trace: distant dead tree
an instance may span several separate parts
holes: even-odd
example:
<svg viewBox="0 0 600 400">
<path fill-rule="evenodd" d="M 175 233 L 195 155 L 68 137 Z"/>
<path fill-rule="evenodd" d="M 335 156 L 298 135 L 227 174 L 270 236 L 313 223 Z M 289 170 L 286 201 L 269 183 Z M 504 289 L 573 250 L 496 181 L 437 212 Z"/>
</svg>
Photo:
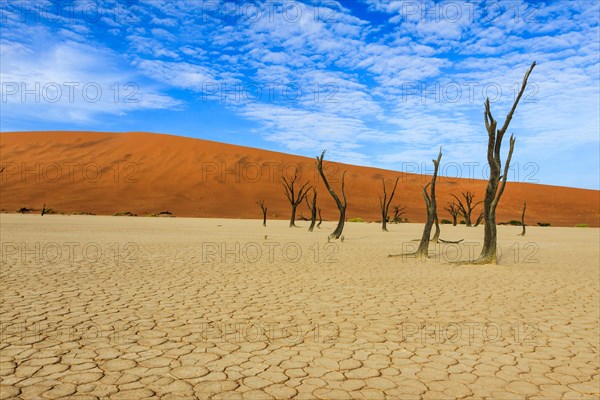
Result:
<svg viewBox="0 0 600 400">
<path fill-rule="evenodd" d="M 388 199 L 387 195 L 388 196 L 384 179 L 382 177 L 383 196 L 380 196 L 379 199 L 382 217 L 382 231 L 388 231 L 387 227 L 388 215 L 389 208 L 390 204 L 393 199 L 397 185 L 400 177 L 397 177 L 390 195 Z"/>
<path fill-rule="evenodd" d="M 423 193 L 423 197 L 425 201 L 427 210 L 427 219 L 419 246 L 415 254 L 418 258 L 426 258 L 428 255 L 428 249 L 430 241 L 432 227 L 435 221 L 436 225 L 436 236 L 434 239 L 437 241 L 439 237 L 439 225 L 437 222 L 437 212 L 436 208 L 437 206 L 435 192 L 436 181 L 440 162 L 442 155 L 441 147 L 437 159 L 438 160 L 432 160 L 434 165 L 434 171 L 432 177 L 431 182 L 422 188 Z M 427 189 L 429 186 L 429 194 Z"/>
<path fill-rule="evenodd" d="M 314 187 L 312 189 L 313 194 L 311 202 L 309 202 L 308 197 L 308 196 L 305 197 L 306 203 L 308 207 L 311 212 L 311 223 L 308 230 L 311 232 L 313 231 L 316 223 L 317 211 L 317 193 Z"/>
<path fill-rule="evenodd" d="M 267 208 L 263 199 L 257 202 L 257 203 L 261 209 L 263 214 L 263 226 L 267 227 L 266 223 L 267 215 Z"/>
<path fill-rule="evenodd" d="M 454 202 L 450 203 L 448 203 L 448 204 L 444 209 L 449 212 L 450 215 L 452 216 L 453 226 L 457 226 L 457 218 L 460 212 L 458 205 Z"/>
<path fill-rule="evenodd" d="M 464 199 L 464 202 L 455 195 L 453 193 L 452 196 L 457 200 L 458 204 L 457 205 L 460 213 L 463 217 L 465 221 L 467 228 L 472 226 L 471 218 L 472 212 L 475 207 L 484 202 L 482 201 L 473 204 L 475 193 L 468 191 L 460 193 Z"/>
<path fill-rule="evenodd" d="M 295 185 L 298 178 L 297 170 L 291 180 L 289 180 L 284 176 L 282 176 L 285 194 L 290 203 L 292 208 L 289 227 L 296 227 L 295 222 L 297 206 L 302 202 L 307 194 L 309 187 L 308 188 L 309 182 L 306 182 L 300 189 L 297 194 L 295 191 Z"/>
<path fill-rule="evenodd" d="M 394 214 L 393 221 L 395 224 L 403 222 L 402 221 L 402 215 L 404 215 L 406 211 L 406 207 L 400 207 L 400 205 L 395 205 L 394 208 Z"/>
<path fill-rule="evenodd" d="M 524 201 L 524 203 L 523 207 L 521 220 L 522 228 L 522 233 L 520 234 L 521 236 L 525 236 L 526 232 L 526 229 L 524 220 L 526 208 L 526 201 Z"/>
<path fill-rule="evenodd" d="M 338 224 L 334 231 L 328 236 L 331 238 L 338 239 L 342 234 L 344 226 L 346 216 L 347 200 L 345 192 L 345 176 L 347 171 L 344 171 L 342 175 L 341 188 L 341 193 L 343 201 L 341 200 L 331 187 L 325 175 L 323 165 L 323 160 L 326 150 L 324 150 L 321 155 L 316 157 L 316 166 L 323 181 L 325 185 L 335 202 L 340 213 Z"/>
<path fill-rule="evenodd" d="M 46 212 L 47 211 L 45 206 L 46 206 L 45 202 L 44 204 L 41 211 L 41 216 L 45 216 L 44 215 Z"/>
<path fill-rule="evenodd" d="M 506 161 L 503 174 L 501 176 L 501 148 L 503 137 L 507 130 L 517 106 L 525 90 L 529 76 L 536 64 L 534 60 L 524 77 L 519 93 L 512 106 L 501 128 L 497 130 L 497 122 L 493 117 L 490 108 L 489 98 L 486 99 L 484 116 L 485 126 L 488 133 L 488 143 L 487 158 L 490 169 L 490 173 L 485 195 L 483 210 L 484 230 L 484 239 L 483 246 L 479 258 L 474 262 L 477 264 L 497 263 L 497 242 L 496 209 L 505 187 L 512 155 L 514 150 L 515 140 L 513 135 L 511 135 L 508 155 Z"/>
<path fill-rule="evenodd" d="M 479 215 L 477 219 L 476 220 L 475 224 L 472 226 L 476 227 L 480 224 L 483 219 L 483 210 L 482 210 Z"/>
</svg>

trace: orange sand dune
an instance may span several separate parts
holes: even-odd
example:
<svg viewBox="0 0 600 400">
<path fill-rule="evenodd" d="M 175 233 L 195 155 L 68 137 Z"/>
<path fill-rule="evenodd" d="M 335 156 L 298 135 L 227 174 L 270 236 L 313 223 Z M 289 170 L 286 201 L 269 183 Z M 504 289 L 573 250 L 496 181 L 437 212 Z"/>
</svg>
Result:
<svg viewBox="0 0 600 400">
<path fill-rule="evenodd" d="M 128 211 L 141 215 L 170 211 L 177 216 L 241 218 L 261 218 L 261 212 L 255 202 L 264 199 L 268 207 L 269 218 L 289 219 L 290 207 L 284 195 L 281 179 L 282 171 L 290 176 L 298 167 L 302 183 L 308 181 L 317 188 L 319 205 L 323 210 L 323 219 L 337 219 L 337 210 L 314 168 L 314 159 L 263 150 L 170 135 L 143 133 L 59 132 L 13 132 L 0 134 L 0 162 L 4 168 L 1 178 L 0 209 L 4 212 L 14 212 L 22 207 L 40 209 L 44 203 L 58 213 L 89 212 L 97 214 L 111 214 Z M 555 226 L 572 226 L 580 222 L 598 227 L 600 212 L 599 191 L 522 183 L 509 183 L 499 206 L 498 221 L 519 219 L 523 200 L 527 200 L 526 223 L 548 222 Z M 425 213 L 420 187 L 430 179 L 425 176 L 335 163 L 330 163 L 328 173 L 335 188 L 339 189 L 342 170 L 347 170 L 348 218 L 359 217 L 372 221 L 381 219 L 378 205 L 382 179 L 401 177 L 393 203 L 407 207 L 406 217 L 412 222 L 424 222 Z M 482 200 L 486 182 L 481 180 L 441 178 L 438 182 L 438 212 L 441 219 L 452 219 L 442 208 L 451 198 L 450 194 L 466 190 L 475 191 L 477 199 Z M 298 210 L 298 216 L 310 214 L 304 203 Z"/>
</svg>

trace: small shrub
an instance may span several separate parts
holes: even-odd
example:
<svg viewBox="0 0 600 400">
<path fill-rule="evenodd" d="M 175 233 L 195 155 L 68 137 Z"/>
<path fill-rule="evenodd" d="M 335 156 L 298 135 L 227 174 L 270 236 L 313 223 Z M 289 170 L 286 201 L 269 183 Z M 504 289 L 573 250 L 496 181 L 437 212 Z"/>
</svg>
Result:
<svg viewBox="0 0 600 400">
<path fill-rule="evenodd" d="M 461 224 L 465 225 L 467 223 L 463 220 L 461 220 L 460 223 Z"/>
<path fill-rule="evenodd" d="M 23 207 L 18 210 L 17 209 L 17 213 L 26 214 L 31 212 L 32 210 L 32 209 L 24 207 Z"/>
<path fill-rule="evenodd" d="M 546 222 L 537 222 L 537 225 L 543 227 L 547 227 L 551 226 L 551 224 Z"/>
<path fill-rule="evenodd" d="M 515 220 L 511 220 L 507 223 L 510 225 L 517 226 L 522 226 L 521 221 Z"/>
<path fill-rule="evenodd" d="M 95 214 L 91 212 L 84 211 L 82 212 L 75 212 L 71 215 L 95 215 Z"/>
<path fill-rule="evenodd" d="M 363 222 L 365 221 L 361 218 L 359 217 L 355 217 L 357 218 L 352 218 L 348 219 L 348 222 Z"/>
<path fill-rule="evenodd" d="M 137 214 L 132 213 L 128 211 L 124 212 L 118 212 L 113 215 L 115 216 L 137 216 Z"/>
<path fill-rule="evenodd" d="M 590 227 L 587 225 L 589 224 L 581 223 L 580 224 L 576 224 L 575 227 L 584 228 Z"/>
<path fill-rule="evenodd" d="M 451 221 L 447 219 L 442 219 L 441 222 L 441 224 L 452 224 L 452 221 Z"/>
</svg>

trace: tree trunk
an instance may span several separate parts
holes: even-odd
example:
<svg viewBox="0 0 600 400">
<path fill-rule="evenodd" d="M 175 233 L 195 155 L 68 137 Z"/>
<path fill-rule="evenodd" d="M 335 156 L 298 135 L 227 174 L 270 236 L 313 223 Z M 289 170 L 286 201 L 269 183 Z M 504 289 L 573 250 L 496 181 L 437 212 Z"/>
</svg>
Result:
<svg viewBox="0 0 600 400">
<path fill-rule="evenodd" d="M 313 232 L 316 222 L 316 214 L 317 213 L 313 212 L 311 218 L 311 223 L 308 230 L 310 231 L 308 232 Z"/>
<path fill-rule="evenodd" d="M 285 194 L 292 207 L 292 211 L 290 219 L 290 227 L 295 227 L 295 221 L 296 209 L 299 204 L 304 200 L 310 187 L 308 187 L 309 183 L 310 182 L 306 182 L 301 188 L 296 195 L 295 188 L 295 184 L 298 178 L 297 170 L 294 176 L 290 181 L 284 176 L 282 176 L 284 191 Z"/>
<path fill-rule="evenodd" d="M 437 217 L 436 206 L 435 187 L 439 165 L 442 155 L 441 147 L 437 159 L 438 160 L 432 160 L 434 165 L 434 171 L 431 182 L 424 187 L 422 192 L 427 208 L 427 218 L 422 237 L 418 248 L 415 254 L 418 258 L 426 258 L 428 255 L 428 249 L 430 241 L 432 227 Z M 430 186 L 430 194 L 427 193 L 427 187 Z M 436 228 L 439 230 L 439 224 Z M 439 232 L 438 232 L 437 236 L 439 236 Z"/>
<path fill-rule="evenodd" d="M 290 221 L 289 227 L 296 227 L 295 222 L 295 218 L 297 206 L 298 205 L 292 204 L 291 216 Z"/>
<path fill-rule="evenodd" d="M 524 202 L 522 214 L 521 220 L 522 226 L 522 231 L 521 236 L 525 236 L 526 232 L 526 229 L 524 220 L 526 208 L 526 202 Z"/>
<path fill-rule="evenodd" d="M 452 215 L 453 221 L 453 226 L 457 226 L 457 215 Z"/>
<path fill-rule="evenodd" d="M 440 229 L 437 214 L 437 212 L 434 218 L 435 226 L 435 233 L 433 238 L 432 241 L 437 243 L 439 239 L 440 233 Z"/>
<path fill-rule="evenodd" d="M 316 165 L 323 182 L 334 200 L 337 206 L 340 213 L 340 218 L 338 224 L 336 228 L 329 236 L 331 238 L 338 239 L 342 234 L 344 226 L 345 220 L 345 216 L 347 204 L 347 200 L 345 192 L 345 176 L 347 171 L 344 171 L 342 175 L 341 189 L 342 201 L 331 187 L 324 173 L 323 164 L 323 160 L 326 150 L 324 150 L 321 155 L 316 157 Z"/>
<path fill-rule="evenodd" d="M 312 205 L 310 204 L 308 200 L 308 195 L 306 198 L 306 202 L 308 207 L 311 212 L 311 223 L 309 228 L 309 232 L 313 232 L 316 223 L 317 207 L 317 193 L 315 189 L 313 187 L 313 192 Z"/>
<path fill-rule="evenodd" d="M 267 213 L 267 208 L 263 199 L 257 202 L 257 203 L 261 209 L 263 214 L 263 226 L 266 227 Z"/>
<path fill-rule="evenodd" d="M 379 197 L 381 211 L 382 215 L 382 230 L 388 232 L 387 225 L 388 218 L 389 212 L 389 207 L 392 201 L 395 194 L 395 190 L 396 190 L 399 179 L 399 177 L 397 177 L 391 193 L 389 199 L 388 199 L 385 181 L 382 177 L 382 182 L 383 196 Z"/>
<path fill-rule="evenodd" d="M 337 239 L 342 235 L 346 217 L 346 208 L 344 205 L 340 211 L 340 215 L 337 227 L 334 231 L 330 236 L 331 237 Z"/>
<path fill-rule="evenodd" d="M 483 210 L 478 217 L 474 225 L 474 227 L 477 227 L 479 225 L 483 218 Z"/>
<path fill-rule="evenodd" d="M 321 209 L 320 208 L 318 209 L 319 221 L 317 225 L 317 228 L 319 228 L 319 230 L 322 223 Z"/>
<path fill-rule="evenodd" d="M 497 129 L 497 122 L 491 114 L 489 98 L 485 102 L 484 120 L 488 134 L 488 149 L 487 153 L 488 163 L 490 167 L 490 173 L 484 201 L 484 213 L 483 218 L 485 225 L 483 247 L 479 257 L 475 262 L 478 264 L 497 263 L 497 240 L 496 217 L 496 208 L 504 190 L 508 174 L 510 163 L 514 149 L 515 140 L 513 136 L 510 137 L 510 146 L 506 162 L 504 166 L 504 173 L 500 176 L 501 166 L 501 146 L 503 137 L 509 125 L 518 104 L 526 87 L 528 78 L 536 64 L 534 61 L 525 75 L 518 95 L 514 102 L 512 107 L 501 129 Z"/>
</svg>

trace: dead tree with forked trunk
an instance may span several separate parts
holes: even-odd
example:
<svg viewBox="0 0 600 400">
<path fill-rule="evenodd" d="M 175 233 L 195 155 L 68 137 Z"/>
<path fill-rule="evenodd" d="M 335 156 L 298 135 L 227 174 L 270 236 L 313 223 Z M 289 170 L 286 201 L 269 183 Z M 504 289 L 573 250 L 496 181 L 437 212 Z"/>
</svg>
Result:
<svg viewBox="0 0 600 400">
<path fill-rule="evenodd" d="M 291 180 L 289 180 L 284 176 L 282 176 L 285 194 L 291 205 L 292 209 L 289 227 L 295 227 L 295 219 L 297 206 L 303 201 L 307 194 L 310 187 L 308 187 L 309 183 L 310 182 L 306 182 L 301 188 L 296 195 L 295 189 L 295 185 L 298 178 L 297 171 Z"/>
<path fill-rule="evenodd" d="M 311 232 L 313 231 L 316 223 L 317 211 L 317 193 L 314 187 L 312 189 L 313 194 L 312 199 L 309 203 L 308 196 L 305 197 L 306 203 L 308 207 L 311 212 L 311 223 L 309 227 L 308 231 Z"/>
<path fill-rule="evenodd" d="M 497 263 L 497 242 L 496 209 L 504 190 L 508 174 L 510 163 L 514 149 L 515 141 L 513 134 L 510 138 L 509 150 L 503 172 L 501 175 L 501 147 L 503 138 L 508 128 L 518 104 L 525 90 L 529 76 L 537 63 L 534 61 L 524 76 L 519 93 L 512 106 L 501 128 L 497 130 L 497 121 L 493 117 L 491 112 L 489 98 L 486 99 L 484 117 L 485 125 L 488 135 L 488 144 L 487 157 L 490 170 L 489 178 L 486 190 L 483 209 L 484 231 L 484 240 L 482 250 L 478 259 L 473 262 L 476 264 L 482 264 Z"/>
<path fill-rule="evenodd" d="M 388 232 L 387 225 L 389 208 L 390 204 L 393 199 L 395 192 L 399 179 L 399 177 L 397 177 L 391 193 L 388 199 L 387 194 L 386 185 L 384 180 L 382 177 L 383 197 L 381 195 L 379 199 L 382 217 L 382 230 Z"/>
<path fill-rule="evenodd" d="M 523 207 L 521 220 L 522 228 L 521 236 L 525 236 L 526 232 L 526 229 L 524 220 L 526 208 L 526 201 L 524 201 L 524 203 Z"/>
<path fill-rule="evenodd" d="M 437 159 L 432 160 L 434 165 L 434 171 L 432 177 L 431 182 L 422 188 L 422 193 L 426 204 L 427 218 L 419 246 L 416 252 L 412 254 L 418 258 L 425 259 L 428 255 L 428 250 L 431 239 L 431 231 L 434 223 L 436 223 L 436 233 L 434 239 L 437 241 L 439 237 L 439 224 L 437 224 L 437 217 L 435 189 L 439 165 L 442 155 L 442 149 L 440 149 Z M 398 255 L 388 255 L 391 257 L 402 256 L 403 254 Z"/>
<path fill-rule="evenodd" d="M 342 234 L 345 222 L 346 215 L 347 201 L 345 190 L 345 176 L 347 171 L 344 171 L 342 175 L 341 186 L 341 191 L 342 199 L 338 196 L 332 188 L 325 175 L 323 165 L 323 160 L 326 150 L 324 150 L 321 155 L 316 157 L 316 166 L 323 181 L 327 189 L 331 195 L 335 202 L 340 213 L 338 224 L 334 231 L 328 236 L 331 238 L 338 239 Z"/>
<path fill-rule="evenodd" d="M 267 227 L 266 223 L 267 215 L 267 208 L 263 199 L 257 202 L 257 203 L 261 209 L 263 214 L 263 226 Z"/>
<path fill-rule="evenodd" d="M 460 193 L 464 199 L 464 202 L 455 195 L 453 193 L 452 195 L 458 203 L 457 205 L 460 213 L 463 217 L 465 221 L 466 227 L 471 227 L 472 223 L 471 218 L 472 212 L 477 205 L 483 203 L 483 200 L 473 204 L 475 193 L 468 191 Z"/>
<path fill-rule="evenodd" d="M 450 215 L 452 216 L 453 226 L 457 226 L 457 218 L 460 212 L 460 211 L 456 203 L 452 202 L 447 204 L 449 205 L 444 208 L 444 209 L 449 212 Z"/>
<path fill-rule="evenodd" d="M 402 222 L 402 214 L 403 216 L 406 212 L 406 207 L 400 207 L 400 205 L 395 205 L 394 208 L 394 214 L 393 221 L 396 225 L 397 224 Z"/>
</svg>

